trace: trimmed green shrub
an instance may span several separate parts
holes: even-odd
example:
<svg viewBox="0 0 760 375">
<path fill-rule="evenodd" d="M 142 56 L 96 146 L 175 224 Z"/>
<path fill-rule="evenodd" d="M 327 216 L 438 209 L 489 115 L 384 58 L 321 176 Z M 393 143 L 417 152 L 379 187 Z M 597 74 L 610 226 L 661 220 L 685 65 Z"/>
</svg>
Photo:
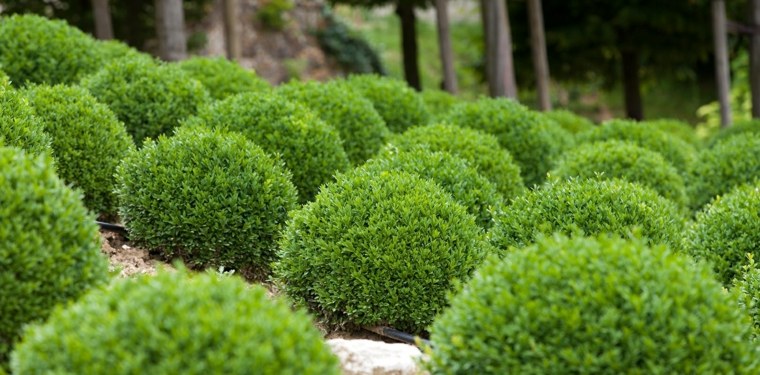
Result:
<svg viewBox="0 0 760 375">
<path fill-rule="evenodd" d="M 518 197 L 501 212 L 494 215 L 495 223 L 490 234 L 492 244 L 503 250 L 513 246 L 525 246 L 534 242 L 537 235 L 558 232 L 568 234 L 578 232 L 588 235 L 595 235 L 601 233 L 611 233 L 625 236 L 636 227 L 653 244 L 667 244 L 676 249 L 680 248 L 681 234 L 684 225 L 678 207 L 652 190 L 636 184 L 621 180 L 607 180 L 589 179 L 587 180 L 570 180 L 547 184 L 525 195 Z"/>
<path fill-rule="evenodd" d="M 23 95 L 10 87 L 0 85 L 0 146 L 9 146 L 21 148 L 33 154 L 50 153 L 50 138 L 44 131 L 44 127 Z"/>
<path fill-rule="evenodd" d="M 162 134 L 168 133 L 177 126 L 181 120 L 196 113 L 199 108 L 209 102 L 210 98 L 202 84 L 191 78 L 176 66 L 154 62 L 143 58 L 128 58 L 114 60 L 98 72 L 82 80 L 82 86 L 89 90 L 99 101 L 107 105 L 125 125 L 136 144 L 140 146 L 145 138 L 155 138 Z"/>
<path fill-rule="evenodd" d="M 449 110 L 458 103 L 460 102 L 457 97 L 448 92 L 440 90 L 423 90 L 420 94 L 433 119 L 438 120 L 445 119 Z"/>
<path fill-rule="evenodd" d="M 390 133 L 383 120 L 374 108 L 371 102 L 352 89 L 348 86 L 334 82 L 324 83 L 291 81 L 289 84 L 278 86 L 277 93 L 291 100 L 300 102 L 316 113 L 321 119 L 338 130 L 343 141 L 343 146 L 348 157 L 353 165 L 360 165 L 377 153 L 389 137 Z"/>
<path fill-rule="evenodd" d="M 658 153 L 635 145 L 634 143 L 611 140 L 603 142 L 584 144 L 573 150 L 566 152 L 558 162 L 556 168 L 549 173 L 551 179 L 565 179 L 577 177 L 585 178 L 620 179 L 641 184 L 654 190 L 664 197 L 669 199 L 686 209 L 688 202 L 684 181 L 677 170 Z"/>
<path fill-rule="evenodd" d="M 10 88 L 11 86 L 10 80 L 8 76 L 1 70 L 0 71 L 0 89 L 6 88 Z"/>
<path fill-rule="evenodd" d="M 501 98 L 482 98 L 476 101 L 461 103 L 455 106 L 450 112 L 446 122 L 463 127 L 468 127 L 487 132 L 496 136 L 500 144 L 509 152 L 520 167 L 522 177 L 527 187 L 542 183 L 555 160 L 560 154 L 563 148 L 563 143 L 554 139 L 550 127 L 559 125 L 551 124 L 535 112 L 531 111 L 515 101 Z"/>
<path fill-rule="evenodd" d="M 117 194 L 120 204 L 119 213 L 129 231 L 129 237 L 135 243 L 160 252 L 166 258 L 180 258 L 194 268 L 221 267 L 236 270 L 250 279 L 260 279 L 269 271 L 269 264 L 274 258 L 274 247 L 287 218 L 288 212 L 296 207 L 296 191 L 290 180 L 290 174 L 281 164 L 271 159 L 262 149 L 238 134 L 212 131 L 198 127 L 191 129 L 180 128 L 172 138 L 161 136 L 157 141 L 149 140 L 141 150 L 132 150 L 116 170 Z"/>
<path fill-rule="evenodd" d="M 754 328 L 753 337 L 755 343 L 760 336 L 760 297 L 760 271 L 755 263 L 753 253 L 747 253 L 747 264 L 743 266 L 741 278 L 734 279 L 733 289 L 736 293 L 739 306 L 745 310 L 752 319 Z"/>
<path fill-rule="evenodd" d="M 191 77 L 202 83 L 206 88 L 213 99 L 220 100 L 238 93 L 260 91 L 270 91 L 271 87 L 268 82 L 258 76 L 252 71 L 241 67 L 238 63 L 230 61 L 224 58 L 192 57 L 192 58 L 178 62 L 177 66 L 183 70 Z"/>
<path fill-rule="evenodd" d="M 79 194 L 66 186 L 56 175 L 52 161 L 48 155 L 31 155 L 17 148 L 0 147 L 0 234 L 0 308 L 0 367 L 6 367 L 11 348 L 19 338 L 23 325 L 46 318 L 55 305 L 76 299 L 89 288 L 106 281 L 108 270 L 106 260 L 101 256 L 98 229 L 92 217 L 81 203 Z"/>
<path fill-rule="evenodd" d="M 84 204 L 92 211 L 105 217 L 115 217 L 117 204 L 113 191 L 115 184 L 113 177 L 117 166 L 134 145 L 124 126 L 106 106 L 98 102 L 82 87 L 54 86 L 35 86 L 25 92 L 37 116 L 44 126 L 46 133 L 50 135 L 53 155 L 56 159 L 57 173 L 63 180 L 77 188 L 81 189 L 84 194 Z"/>
<path fill-rule="evenodd" d="M 492 258 L 486 261 L 460 293 L 452 298 L 451 307 L 434 322 L 431 329 L 432 352 L 429 367 L 432 374 L 545 374 L 556 373 L 585 374 L 682 374 L 711 373 L 754 374 L 758 372 L 757 344 L 750 342 L 751 333 L 748 319 L 733 299 L 714 279 L 708 268 L 663 246 L 648 247 L 643 240 L 625 240 L 612 237 L 574 238 L 556 236 L 539 240 L 537 244 L 514 252 L 505 259 Z"/>
<path fill-rule="evenodd" d="M 356 326 L 384 324 L 413 333 L 421 332 L 446 305 L 446 293 L 452 290 L 455 280 L 466 280 L 480 262 L 484 252 L 482 233 L 474 218 L 447 193 L 434 183 L 404 172 L 391 171 L 378 173 L 359 169 L 350 173 L 337 176 L 337 182 L 325 186 L 315 200 L 293 213 L 280 243 L 280 262 L 275 265 L 275 274 L 283 290 L 298 306 L 306 306 L 329 324 Z"/>
<path fill-rule="evenodd" d="M 708 147 L 713 147 L 725 139 L 738 135 L 750 135 L 755 137 L 760 135 L 760 120 L 750 120 L 738 122 L 727 128 L 722 128 L 708 140 Z"/>
<path fill-rule="evenodd" d="M 241 374 L 250 373 L 273 374 L 340 374 L 338 362 L 304 311 L 291 311 L 283 301 L 269 299 L 266 289 L 258 285 L 250 286 L 236 277 L 208 274 L 189 276 L 186 270 L 175 272 L 162 271 L 156 276 L 142 276 L 136 279 L 123 279 L 116 281 L 107 289 L 94 291 L 69 308 L 57 310 L 45 324 L 31 327 L 13 355 L 13 369 L 16 374 L 60 373 L 101 375 L 110 374 Z"/>
<path fill-rule="evenodd" d="M 660 119 L 656 120 L 652 120 L 641 122 L 640 125 L 650 126 L 675 136 L 685 141 L 695 147 L 698 148 L 702 146 L 702 140 L 698 137 L 694 127 L 687 123 L 679 120 L 671 119 Z"/>
<path fill-rule="evenodd" d="M 552 110 L 554 111 L 545 112 L 544 115 L 555 121 L 559 125 L 570 133 L 575 134 L 595 128 L 595 124 L 591 120 L 567 110 Z"/>
<path fill-rule="evenodd" d="M 392 145 L 401 150 L 409 150 L 421 146 L 427 147 L 432 151 L 442 151 L 447 152 L 466 160 L 494 184 L 503 197 L 508 200 L 521 194 L 525 191 L 519 168 L 508 152 L 501 148 L 496 138 L 489 134 L 472 129 L 458 127 L 451 125 L 431 125 L 410 129 L 401 135 L 394 137 L 391 141 Z"/>
<path fill-rule="evenodd" d="M 696 216 L 696 221 L 686 234 L 684 246 L 690 254 L 699 259 L 707 260 L 713 267 L 717 275 L 724 284 L 729 285 L 740 273 L 742 265 L 747 253 L 760 257 L 760 182 L 735 188 L 729 193 L 715 200 Z"/>
<path fill-rule="evenodd" d="M 431 115 L 426 107 L 422 97 L 418 94 L 404 82 L 392 78 L 375 75 L 352 75 L 342 83 L 356 90 L 372 102 L 373 106 L 384 120 L 387 126 L 392 132 L 400 133 L 414 126 L 420 126 L 428 124 L 431 119 Z"/>
<path fill-rule="evenodd" d="M 649 126 L 643 126 L 639 123 L 628 120 L 611 120 L 591 130 L 578 134 L 577 138 L 579 142 L 596 142 L 610 140 L 615 140 L 628 141 L 634 143 L 639 146 L 653 151 L 658 152 L 684 175 L 689 169 L 696 158 L 696 151 L 694 147 L 675 136 Z"/>
<path fill-rule="evenodd" d="M 492 224 L 491 210 L 500 209 L 504 203 L 503 199 L 494 185 L 465 160 L 447 152 L 435 152 L 423 147 L 406 151 L 400 151 L 391 145 L 376 158 L 369 161 L 361 167 L 371 173 L 379 174 L 384 171 L 399 171 L 411 173 L 432 181 L 438 184 L 474 216 L 481 227 L 490 228 Z"/>
<path fill-rule="evenodd" d="M 96 49 L 101 58 L 105 62 L 110 62 L 114 60 L 125 58 L 131 59 L 140 58 L 150 61 L 155 61 L 151 55 L 141 52 L 118 40 L 96 40 Z"/>
<path fill-rule="evenodd" d="M 709 149 L 702 150 L 690 173 L 687 186 L 687 192 L 690 197 L 692 210 L 698 210 L 716 196 L 726 193 L 736 186 L 752 182 L 760 177 L 760 161 L 757 157 L 760 153 L 760 135 L 747 134 L 742 137 L 729 137 Z"/>
<path fill-rule="evenodd" d="M 51 20 L 40 16 L 28 14 L 26 15 L 15 15 L 0 18 L 0 41 L 0 65 L 10 78 L 12 83 L 17 86 L 23 86 L 29 83 L 45 83 L 49 84 L 66 83 L 75 83 L 83 76 L 97 70 L 102 62 L 95 48 L 95 40 L 88 35 L 60 20 Z"/>
</svg>

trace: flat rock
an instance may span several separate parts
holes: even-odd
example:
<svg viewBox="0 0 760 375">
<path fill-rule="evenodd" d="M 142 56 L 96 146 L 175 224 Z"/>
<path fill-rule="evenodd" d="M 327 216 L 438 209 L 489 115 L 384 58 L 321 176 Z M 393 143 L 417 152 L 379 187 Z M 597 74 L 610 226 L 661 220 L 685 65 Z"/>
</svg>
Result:
<svg viewBox="0 0 760 375">
<path fill-rule="evenodd" d="M 327 341 L 333 352 L 340 359 L 343 375 L 350 375 L 368 374 L 375 375 L 414 375 L 422 373 L 416 361 L 423 355 L 416 346 L 398 343 L 393 344 L 363 339 L 356 340 L 332 339 Z"/>
</svg>

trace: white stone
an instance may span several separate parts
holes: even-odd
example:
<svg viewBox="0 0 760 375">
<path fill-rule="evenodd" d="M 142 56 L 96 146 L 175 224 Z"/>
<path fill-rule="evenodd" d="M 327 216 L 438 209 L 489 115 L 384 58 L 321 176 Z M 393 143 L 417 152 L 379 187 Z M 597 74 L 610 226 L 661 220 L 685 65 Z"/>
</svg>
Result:
<svg viewBox="0 0 760 375">
<path fill-rule="evenodd" d="M 422 373 L 417 363 L 422 354 L 416 346 L 398 343 L 391 344 L 382 342 L 362 339 L 356 340 L 332 339 L 327 341 L 333 352 L 340 359 L 343 375 L 350 375 L 368 374 L 373 375 L 414 375 Z"/>
</svg>

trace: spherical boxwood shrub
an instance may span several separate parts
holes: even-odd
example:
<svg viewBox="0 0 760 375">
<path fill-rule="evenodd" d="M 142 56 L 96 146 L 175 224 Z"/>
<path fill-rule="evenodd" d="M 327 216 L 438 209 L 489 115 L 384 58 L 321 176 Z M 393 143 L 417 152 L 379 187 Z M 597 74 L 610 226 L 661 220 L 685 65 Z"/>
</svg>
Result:
<svg viewBox="0 0 760 375">
<path fill-rule="evenodd" d="M 747 264 L 743 267 L 741 276 L 734 280 L 733 289 L 736 292 L 738 303 L 748 314 L 752 318 L 754 331 L 753 336 L 755 343 L 760 334 L 760 298 L 757 297 L 760 296 L 760 270 L 755 263 L 752 253 L 747 254 Z"/>
<path fill-rule="evenodd" d="M 451 108 L 459 102 L 459 99 L 455 96 L 448 92 L 440 90 L 429 90 L 425 89 L 420 94 L 433 119 L 443 119 Z"/>
<path fill-rule="evenodd" d="M 100 57 L 96 52 L 94 39 L 63 21 L 48 19 L 40 16 L 28 14 L 29 15 L 15 15 L 0 18 L 0 51 L 0 65 L 9 76 L 14 85 L 22 86 L 28 83 L 75 83 L 83 76 L 97 70 L 101 63 Z"/>
<path fill-rule="evenodd" d="M 501 146 L 507 149 L 520 167 L 522 177 L 526 185 L 531 186 L 543 182 L 547 173 L 562 150 L 562 144 L 552 137 L 549 127 L 558 125 L 549 123 L 539 115 L 514 101 L 506 99 L 483 98 L 477 101 L 461 103 L 453 108 L 445 121 L 455 125 L 481 130 L 496 136 Z"/>
<path fill-rule="evenodd" d="M 607 237 L 570 239 L 557 236 L 542 239 L 535 245 L 516 251 L 503 260 L 492 258 L 483 265 L 460 293 L 452 298 L 451 307 L 434 322 L 431 329 L 432 352 L 429 367 L 432 374 L 544 374 L 552 373 L 595 374 L 609 373 L 654 374 L 719 373 L 753 374 L 758 372 L 757 345 L 750 341 L 751 330 L 748 319 L 732 298 L 714 279 L 708 268 L 662 246 L 649 247 L 641 240 L 624 240 Z"/>
<path fill-rule="evenodd" d="M 193 57 L 176 64 L 191 77 L 197 80 L 203 84 L 209 92 L 213 99 L 221 100 L 229 96 L 244 92 L 261 91 L 270 91 L 271 87 L 268 82 L 256 75 L 253 71 L 243 68 L 239 64 L 223 58 Z"/>
<path fill-rule="evenodd" d="M 154 61 L 154 58 L 149 54 L 141 52 L 118 40 L 97 40 L 95 45 L 100 58 L 106 63 L 123 58 L 135 59 L 133 58 L 142 58 L 149 61 Z"/>
<path fill-rule="evenodd" d="M 81 203 L 79 195 L 65 185 L 56 175 L 50 157 L 46 155 L 31 155 L 17 148 L 0 147 L 0 234 L 0 306 L 0 368 L 7 366 L 7 358 L 13 345 L 18 339 L 23 325 L 46 318 L 55 305 L 77 298 L 89 288 L 106 280 L 108 271 L 105 259 L 101 256 L 98 229 L 92 217 Z"/>
<path fill-rule="evenodd" d="M 574 134 L 593 129 L 595 126 L 593 122 L 586 118 L 566 110 L 552 110 L 554 111 L 545 112 L 544 115 L 553 120 L 563 128 L 573 134 Z"/>
<path fill-rule="evenodd" d="M 726 285 L 730 285 L 733 279 L 739 275 L 747 253 L 760 257 L 760 183 L 755 183 L 736 188 L 726 195 L 715 200 L 697 215 L 696 221 L 686 234 L 684 247 L 695 257 L 709 261 L 719 277 Z"/>
<path fill-rule="evenodd" d="M 621 180 L 607 180 L 589 179 L 587 180 L 570 180 L 547 184 L 527 194 L 517 198 L 501 212 L 495 215 L 495 223 L 490 234 L 492 244 L 503 250 L 513 246 L 525 246 L 534 242 L 537 235 L 557 232 L 569 234 L 579 231 L 587 235 L 595 235 L 601 233 L 612 233 L 625 236 L 635 228 L 653 244 L 667 244 L 674 248 L 680 248 L 681 234 L 683 223 L 678 207 L 652 190 L 639 185 Z"/>
<path fill-rule="evenodd" d="M 372 102 L 374 107 L 384 120 L 388 128 L 393 132 L 400 133 L 411 127 L 426 125 L 431 119 L 431 114 L 425 106 L 423 99 L 411 88 L 405 82 L 390 78 L 373 75 L 352 75 L 343 83 L 358 91 L 366 98 Z"/>
<path fill-rule="evenodd" d="M 179 257 L 191 266 L 200 268 L 221 266 L 236 270 L 248 278 L 259 279 L 269 271 L 269 264 L 274 258 L 274 247 L 289 211 L 296 207 L 296 191 L 290 180 L 290 175 L 281 164 L 271 159 L 262 149 L 238 134 L 225 134 L 198 127 L 191 129 L 178 129 L 177 134 L 170 138 L 162 136 L 156 141 L 147 142 L 140 151 L 132 150 L 117 169 L 117 184 L 116 193 L 120 203 L 119 213 L 129 231 L 129 238 L 136 243 L 158 251 L 167 258 Z"/>
<path fill-rule="evenodd" d="M 412 128 L 401 135 L 392 138 L 391 143 L 400 150 L 409 150 L 422 146 L 426 147 L 432 151 L 442 151 L 447 152 L 466 160 L 478 170 L 481 174 L 492 182 L 505 199 L 510 199 L 521 194 L 525 191 L 519 168 L 513 160 L 511 155 L 500 146 L 497 139 L 492 135 L 472 129 L 443 124 Z"/>
<path fill-rule="evenodd" d="M 340 374 L 338 362 L 307 315 L 301 311 L 292 312 L 283 301 L 270 299 L 262 286 L 249 286 L 236 277 L 207 274 L 190 277 L 183 269 L 174 273 L 162 272 L 157 275 L 115 281 L 108 289 L 94 291 L 70 307 L 57 310 L 45 324 L 29 328 L 22 342 L 13 355 L 13 369 L 15 374 L 59 373 L 105 375 L 145 373 L 154 374 L 243 374 L 250 373 L 273 374 Z"/>
<path fill-rule="evenodd" d="M 21 148 L 33 154 L 46 153 L 50 153 L 50 138 L 44 131 L 44 127 L 29 104 L 28 100 L 20 93 L 8 86 L 4 86 L 0 85 L 0 146 L 11 146 Z"/>
<path fill-rule="evenodd" d="M 401 151 L 391 146 L 386 149 L 380 156 L 367 162 L 362 168 L 372 173 L 379 174 L 385 171 L 399 171 L 408 172 L 433 181 L 438 184 L 459 203 L 467 208 L 468 212 L 475 216 L 479 225 L 488 229 L 492 224 L 491 210 L 498 209 L 504 204 L 503 199 L 494 185 L 465 160 L 447 152 L 435 152 L 422 147 L 408 151 Z"/>
<path fill-rule="evenodd" d="M 390 132 L 382 118 L 374 108 L 371 102 L 349 86 L 335 82 L 325 83 L 293 81 L 287 84 L 279 86 L 277 93 L 289 99 L 300 102 L 316 113 L 321 119 L 338 130 L 346 153 L 353 165 L 360 165 L 377 153 L 389 136 Z"/>
<path fill-rule="evenodd" d="M 191 127 L 199 125 L 232 131 L 239 132 L 271 154 L 278 154 L 292 173 L 292 181 L 298 190 L 300 203 L 313 200 L 321 185 L 332 180 L 335 173 L 350 168 L 349 160 L 341 144 L 341 139 L 337 131 L 323 122 L 312 112 L 305 107 L 277 95 L 262 93 L 243 93 L 215 103 L 201 110 L 197 116 L 188 120 L 186 125 Z"/>
<path fill-rule="evenodd" d="M 760 135 L 747 134 L 741 137 L 731 137 L 719 142 L 713 148 L 702 150 L 690 173 L 687 186 L 687 191 L 690 197 L 692 210 L 698 210 L 716 196 L 730 191 L 733 187 L 754 181 L 760 177 L 760 160 L 756 156 L 760 154 Z"/>
<path fill-rule="evenodd" d="M 708 147 L 713 147 L 725 139 L 739 135 L 747 135 L 755 137 L 760 135 L 760 120 L 751 120 L 747 121 L 740 121 L 727 128 L 723 128 L 709 139 L 708 143 Z"/>
<path fill-rule="evenodd" d="M 138 146 L 148 137 L 153 138 L 170 131 L 179 125 L 179 121 L 196 113 L 199 108 L 210 100 L 207 91 L 199 82 L 191 78 L 174 65 L 159 64 L 143 58 L 126 58 L 116 60 L 107 65 L 97 73 L 87 77 L 82 81 L 82 85 L 87 89 L 101 102 L 107 105 L 124 124 Z"/>
<path fill-rule="evenodd" d="M 645 121 L 640 123 L 641 125 L 650 126 L 675 136 L 698 148 L 702 146 L 702 140 L 698 137 L 694 127 L 687 123 L 679 120 L 671 119 L 660 119 L 656 120 Z"/>
<path fill-rule="evenodd" d="M 689 169 L 696 158 L 696 151 L 694 147 L 675 136 L 650 126 L 642 126 L 642 124 L 627 120 L 611 120 L 591 130 L 578 134 L 577 138 L 579 142 L 594 142 L 610 140 L 617 140 L 633 142 L 639 146 L 654 151 L 658 152 L 684 175 Z"/>
<path fill-rule="evenodd" d="M 638 146 L 630 142 L 613 141 L 584 144 L 573 150 L 569 151 L 559 160 L 555 169 L 548 174 L 553 179 L 566 179 L 574 177 L 612 179 L 617 178 L 647 186 L 685 209 L 688 203 L 684 181 L 677 170 L 658 153 Z"/>
<path fill-rule="evenodd" d="M 98 102 L 82 87 L 54 86 L 36 86 L 25 92 L 50 138 L 58 174 L 64 181 L 83 191 L 85 205 L 92 211 L 112 218 L 116 213 L 117 204 L 113 192 L 115 185 L 113 177 L 116 167 L 134 145 L 124 126 L 106 106 Z"/>
<path fill-rule="evenodd" d="M 339 175 L 335 183 L 326 185 L 314 201 L 293 213 L 280 244 L 280 260 L 275 267 L 275 274 L 283 290 L 298 305 L 306 306 L 325 320 L 327 324 L 358 326 L 384 324 L 415 334 L 424 330 L 445 305 L 446 295 L 453 287 L 454 280 L 465 280 L 479 263 L 484 253 L 481 231 L 470 214 L 435 183 L 404 172 L 375 172 L 359 169 L 348 174 Z"/>
</svg>

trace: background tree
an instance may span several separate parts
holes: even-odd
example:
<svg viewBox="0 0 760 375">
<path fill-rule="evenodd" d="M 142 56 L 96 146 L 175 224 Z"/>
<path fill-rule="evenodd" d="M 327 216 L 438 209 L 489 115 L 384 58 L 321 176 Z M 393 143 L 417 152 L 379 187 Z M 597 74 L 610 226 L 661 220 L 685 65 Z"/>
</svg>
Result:
<svg viewBox="0 0 760 375">
<path fill-rule="evenodd" d="M 112 39 L 114 38 L 109 1 L 107 0 L 91 0 L 93 11 L 93 15 L 95 27 L 95 34 L 96 38 L 104 40 Z"/>
</svg>

